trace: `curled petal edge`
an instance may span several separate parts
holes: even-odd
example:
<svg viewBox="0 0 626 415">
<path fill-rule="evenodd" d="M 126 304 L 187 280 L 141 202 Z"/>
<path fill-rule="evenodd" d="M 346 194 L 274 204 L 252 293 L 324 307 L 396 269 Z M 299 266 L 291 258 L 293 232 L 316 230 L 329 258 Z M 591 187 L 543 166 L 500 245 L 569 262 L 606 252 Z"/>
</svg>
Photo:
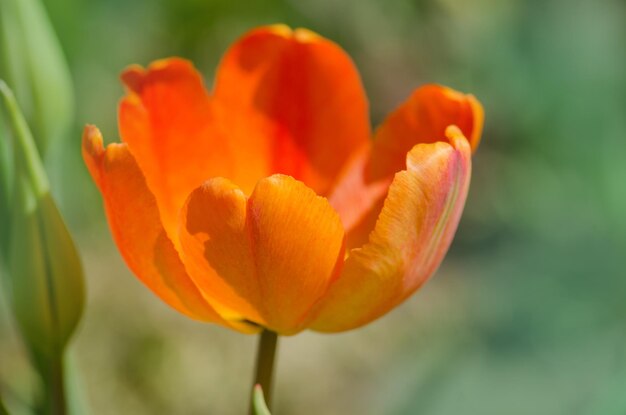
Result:
<svg viewBox="0 0 626 415">
<path fill-rule="evenodd" d="M 330 288 L 326 296 L 318 305 L 316 318 L 311 325 L 311 329 L 323 332 L 338 332 L 360 327 L 382 316 L 398 305 L 417 290 L 434 274 L 448 250 L 459 222 L 469 187 L 471 172 L 471 147 L 458 127 L 450 126 L 445 130 L 449 143 L 417 144 L 407 155 L 406 170 L 396 173 L 375 227 L 365 245 L 351 250 L 345 262 L 342 274 Z"/>
<path fill-rule="evenodd" d="M 338 216 L 325 198 L 321 197 L 301 182 L 289 176 L 276 174 L 260 180 L 249 198 L 240 188 L 224 178 L 210 179 L 191 193 L 181 213 L 180 239 L 183 259 L 191 276 L 202 290 L 222 302 L 222 307 L 238 312 L 247 319 L 283 335 L 294 334 L 307 327 L 311 309 L 325 293 L 330 283 L 338 276 L 344 257 L 344 231 Z"/>
<path fill-rule="evenodd" d="M 88 125 L 84 129 L 82 151 L 85 162 L 92 176 L 103 196 L 105 209 L 113 237 L 125 261 L 134 274 L 163 301 L 186 316 L 197 320 L 214 322 L 245 333 L 258 333 L 259 328 L 241 321 L 227 320 L 217 313 L 190 279 L 173 244 L 167 235 L 160 221 L 158 210 L 154 197 L 145 184 L 145 179 L 125 144 L 113 143 L 104 148 L 101 132 L 94 126 Z"/>
</svg>

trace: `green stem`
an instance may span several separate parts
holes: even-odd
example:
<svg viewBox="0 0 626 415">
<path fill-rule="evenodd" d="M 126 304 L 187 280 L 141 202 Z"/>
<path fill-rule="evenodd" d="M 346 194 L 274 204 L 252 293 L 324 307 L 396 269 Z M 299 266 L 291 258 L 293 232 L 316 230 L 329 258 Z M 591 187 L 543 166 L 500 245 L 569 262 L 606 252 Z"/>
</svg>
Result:
<svg viewBox="0 0 626 415">
<path fill-rule="evenodd" d="M 1 395 L 0 398 L 0 415 L 9 415 L 8 411 L 5 406 L 3 402 Z"/>
<path fill-rule="evenodd" d="M 65 395 L 65 384 L 63 358 L 64 357 L 60 356 L 52 359 L 50 363 L 49 370 L 46 376 L 45 382 L 46 386 L 46 414 L 53 415 L 66 415 L 67 411 L 67 407 Z"/>
<path fill-rule="evenodd" d="M 15 145 L 14 145 L 15 157 L 21 159 L 24 164 L 25 170 L 32 184 L 35 188 L 38 194 L 43 194 L 49 191 L 49 185 L 47 176 L 33 137 L 29 127 L 18 105 L 12 90 L 0 78 L 0 96 L 6 109 L 8 117 L 8 122 L 14 134 Z"/>
<path fill-rule="evenodd" d="M 252 390 L 253 391 L 255 385 L 259 384 L 262 388 L 267 406 L 271 411 L 272 383 L 278 336 L 276 333 L 268 330 L 263 330 L 260 335 L 257 352 L 255 375 Z M 252 405 L 250 409 L 250 414 L 253 414 Z"/>
</svg>

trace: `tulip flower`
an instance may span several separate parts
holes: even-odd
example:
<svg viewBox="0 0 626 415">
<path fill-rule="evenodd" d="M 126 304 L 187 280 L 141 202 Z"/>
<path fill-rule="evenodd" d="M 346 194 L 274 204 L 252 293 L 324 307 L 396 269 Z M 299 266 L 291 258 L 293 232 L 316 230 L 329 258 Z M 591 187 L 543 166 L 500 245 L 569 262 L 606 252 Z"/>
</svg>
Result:
<svg viewBox="0 0 626 415">
<path fill-rule="evenodd" d="M 100 132 L 93 126 L 85 127 L 82 154 L 93 178 L 103 195 L 106 213 L 116 243 L 132 272 L 166 303 L 192 318 L 220 324 L 247 333 L 269 331 L 289 336 L 308 328 L 323 332 L 339 332 L 363 326 L 398 306 L 430 278 L 441 262 L 451 242 L 461 216 L 470 181 L 471 153 L 481 139 L 483 109 L 475 98 L 438 85 L 426 85 L 415 91 L 371 134 L 367 100 L 353 62 L 338 45 L 307 30 L 276 25 L 252 30 L 233 45 L 220 62 L 212 92 L 208 92 L 198 71 L 187 60 L 172 58 L 154 62 L 146 69 L 133 65 L 120 76 L 128 91 L 118 107 L 121 142 L 104 147 Z"/>
</svg>

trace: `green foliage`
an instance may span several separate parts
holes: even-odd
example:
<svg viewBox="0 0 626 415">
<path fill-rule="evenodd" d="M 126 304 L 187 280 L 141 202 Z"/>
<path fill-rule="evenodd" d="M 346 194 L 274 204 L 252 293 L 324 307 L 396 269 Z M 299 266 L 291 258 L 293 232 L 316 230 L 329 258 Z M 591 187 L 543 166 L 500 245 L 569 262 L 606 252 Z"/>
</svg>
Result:
<svg viewBox="0 0 626 415">
<path fill-rule="evenodd" d="M 11 225 L 10 214 L 11 197 L 13 192 L 14 177 L 13 176 L 14 166 L 13 149 L 11 140 L 7 140 L 9 132 L 4 122 L 4 116 L 0 110 L 0 271 L 1 273 L 4 260 L 7 256 L 8 240 L 10 233 L 9 229 Z"/>
<path fill-rule="evenodd" d="M 0 394 L 0 415 L 9 415 L 8 411 L 5 406 L 2 399 L 2 397 Z"/>
<path fill-rule="evenodd" d="M 8 233 L 8 246 L 3 246 L 5 273 L 6 295 L 25 343 L 31 353 L 34 363 L 46 385 L 59 379 L 62 384 L 63 359 L 65 348 L 82 314 L 85 295 L 82 265 L 74 243 L 51 196 L 48 181 L 29 129 L 11 91 L 4 82 L 0 81 L 0 96 L 12 131 L 15 167 L 13 174 L 15 181 L 9 211 L 10 229 L 3 228 L 3 233 Z M 9 140 L 7 136 L 2 136 L 3 141 Z"/>
<path fill-rule="evenodd" d="M 68 137 L 73 118 L 73 109 L 74 105 L 70 74 L 59 43 L 42 5 L 39 0 L 1 0 L 0 7 L 0 75 L 14 90 L 26 116 L 27 121 L 32 127 L 36 145 L 41 155 L 44 159 L 49 149 Z"/>
<path fill-rule="evenodd" d="M 252 402 L 252 407 L 253 411 L 252 415 L 271 415 L 271 414 L 265 402 L 263 391 L 261 385 L 255 385 L 253 393 Z"/>
<path fill-rule="evenodd" d="M 13 223 L 8 264 L 9 296 L 23 335 L 36 356 L 45 360 L 62 353 L 80 318 L 84 303 L 84 291 L 82 267 L 76 249 L 68 231 L 49 193 L 39 196 L 30 193 L 30 189 L 19 190 L 12 213 Z"/>
</svg>

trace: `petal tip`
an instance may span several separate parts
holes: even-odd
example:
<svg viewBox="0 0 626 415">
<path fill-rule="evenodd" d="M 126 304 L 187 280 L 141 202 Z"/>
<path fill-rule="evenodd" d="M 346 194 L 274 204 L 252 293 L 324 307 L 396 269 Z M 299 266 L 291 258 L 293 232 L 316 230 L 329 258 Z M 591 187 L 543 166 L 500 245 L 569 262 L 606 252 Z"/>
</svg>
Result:
<svg viewBox="0 0 626 415">
<path fill-rule="evenodd" d="M 280 24 L 276 24 L 268 26 L 267 26 L 266 30 L 271 33 L 275 34 L 282 37 L 288 38 L 292 36 L 293 32 L 293 31 L 289 26 L 285 24 L 279 23 Z"/>
<path fill-rule="evenodd" d="M 446 138 L 448 139 L 450 143 L 456 150 L 461 151 L 470 152 L 470 145 L 467 139 L 459 127 L 455 125 L 451 125 L 446 128 L 445 133 Z"/>
<path fill-rule="evenodd" d="M 274 24 L 276 25 L 267 26 L 264 31 L 289 40 L 293 40 L 299 43 L 310 43 L 315 41 L 321 38 L 318 34 L 308 29 L 304 28 L 299 28 L 293 29 L 285 24 Z"/>
<path fill-rule="evenodd" d="M 293 34 L 293 38 L 297 41 L 301 43 L 309 43 L 314 42 L 320 39 L 320 35 L 308 29 L 304 28 L 297 28 Z"/>
<path fill-rule="evenodd" d="M 146 70 L 140 65 L 136 64 L 132 64 L 124 69 L 120 75 L 120 79 L 127 88 L 132 91 L 136 91 L 140 90 L 141 86 L 141 82 L 144 77 Z"/>
<path fill-rule="evenodd" d="M 192 62 L 186 59 L 178 57 L 170 57 L 152 61 L 147 68 L 145 68 L 137 64 L 132 64 L 122 71 L 120 78 L 123 84 L 131 91 L 136 93 L 140 93 L 146 81 L 152 74 L 164 72 L 167 73 L 176 73 L 192 71 L 195 69 Z"/>
<path fill-rule="evenodd" d="M 105 152 L 103 144 L 103 139 L 102 135 L 100 131 L 96 126 L 91 124 L 86 124 L 83 130 L 82 142 L 83 150 L 91 156 L 96 157 L 101 156 Z"/>
<path fill-rule="evenodd" d="M 227 178 L 221 177 L 214 177 L 202 183 L 198 189 L 195 190 L 207 193 L 212 193 L 218 190 L 221 192 L 227 191 L 230 192 L 243 193 L 239 187 Z"/>
<path fill-rule="evenodd" d="M 106 152 L 104 148 L 102 135 L 98 128 L 94 125 L 88 124 L 84 127 L 82 139 L 82 153 L 84 161 L 97 186 L 101 188 L 101 171 L 102 161 Z"/>
</svg>

